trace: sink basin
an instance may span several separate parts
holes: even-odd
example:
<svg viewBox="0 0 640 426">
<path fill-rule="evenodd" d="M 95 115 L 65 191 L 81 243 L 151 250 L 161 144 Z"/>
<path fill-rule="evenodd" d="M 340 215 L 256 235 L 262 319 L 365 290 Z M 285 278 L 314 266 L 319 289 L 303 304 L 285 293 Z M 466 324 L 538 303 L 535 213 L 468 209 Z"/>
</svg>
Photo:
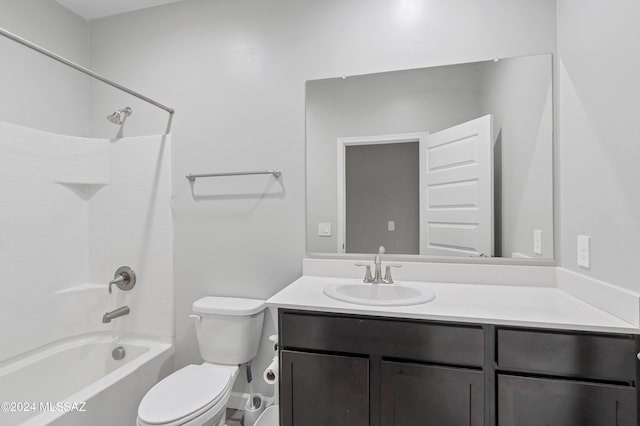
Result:
<svg viewBox="0 0 640 426">
<path fill-rule="evenodd" d="M 401 284 L 369 284 L 361 283 L 357 284 L 349 283 L 344 284 L 335 284 L 324 287 L 323 291 L 325 295 L 337 300 L 354 304 L 376 306 L 406 306 L 422 304 L 432 301 L 436 296 L 431 290 L 424 288 Z"/>
</svg>

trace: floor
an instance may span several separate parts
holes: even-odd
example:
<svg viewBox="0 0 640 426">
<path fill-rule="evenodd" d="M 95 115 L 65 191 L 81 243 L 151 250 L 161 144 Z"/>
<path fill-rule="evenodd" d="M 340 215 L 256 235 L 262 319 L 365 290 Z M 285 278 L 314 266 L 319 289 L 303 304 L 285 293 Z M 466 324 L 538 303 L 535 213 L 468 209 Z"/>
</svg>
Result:
<svg viewBox="0 0 640 426">
<path fill-rule="evenodd" d="M 226 415 L 227 419 L 226 422 L 227 426 L 243 426 L 244 424 L 243 418 L 244 414 L 244 412 L 240 410 L 230 409 L 232 408 L 227 408 Z"/>
</svg>

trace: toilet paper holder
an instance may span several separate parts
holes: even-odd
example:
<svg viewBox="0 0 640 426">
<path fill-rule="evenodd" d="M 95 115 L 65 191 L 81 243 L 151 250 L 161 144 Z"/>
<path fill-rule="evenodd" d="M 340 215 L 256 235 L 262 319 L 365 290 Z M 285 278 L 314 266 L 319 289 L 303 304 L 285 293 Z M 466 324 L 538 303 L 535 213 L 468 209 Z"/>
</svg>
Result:
<svg viewBox="0 0 640 426">
<path fill-rule="evenodd" d="M 268 365 L 263 374 L 263 378 L 266 383 L 270 385 L 277 385 L 279 378 L 279 371 L 278 336 L 276 335 L 270 335 L 269 339 L 274 345 L 274 350 L 275 354 L 273 358 L 271 363 Z"/>
</svg>

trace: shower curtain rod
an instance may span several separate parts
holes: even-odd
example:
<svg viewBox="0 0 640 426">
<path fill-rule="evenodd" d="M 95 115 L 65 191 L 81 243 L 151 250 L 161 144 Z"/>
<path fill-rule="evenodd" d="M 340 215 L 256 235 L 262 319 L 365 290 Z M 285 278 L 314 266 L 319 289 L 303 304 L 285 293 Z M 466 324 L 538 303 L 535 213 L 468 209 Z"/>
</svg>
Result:
<svg viewBox="0 0 640 426">
<path fill-rule="evenodd" d="M 88 75 L 104 83 L 162 109 L 173 115 L 175 111 L 171 108 L 149 98 L 137 92 L 119 84 L 93 71 L 75 63 L 44 48 L 25 39 L 2 28 L 0 28 L 0 35 L 4 36 L 22 45 L 38 52 L 87 75 Z"/>
</svg>

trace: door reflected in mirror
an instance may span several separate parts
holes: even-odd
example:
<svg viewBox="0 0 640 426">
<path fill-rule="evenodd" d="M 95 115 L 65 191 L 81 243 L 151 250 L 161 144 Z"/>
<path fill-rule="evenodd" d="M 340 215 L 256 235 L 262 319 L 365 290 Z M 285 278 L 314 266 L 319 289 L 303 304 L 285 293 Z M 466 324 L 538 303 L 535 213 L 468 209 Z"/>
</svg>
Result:
<svg viewBox="0 0 640 426">
<path fill-rule="evenodd" d="M 553 144 L 552 55 L 532 56 L 312 81 L 307 82 L 307 251 L 311 253 L 375 253 L 381 244 L 392 254 L 464 257 L 503 257 L 553 259 Z"/>
</svg>

